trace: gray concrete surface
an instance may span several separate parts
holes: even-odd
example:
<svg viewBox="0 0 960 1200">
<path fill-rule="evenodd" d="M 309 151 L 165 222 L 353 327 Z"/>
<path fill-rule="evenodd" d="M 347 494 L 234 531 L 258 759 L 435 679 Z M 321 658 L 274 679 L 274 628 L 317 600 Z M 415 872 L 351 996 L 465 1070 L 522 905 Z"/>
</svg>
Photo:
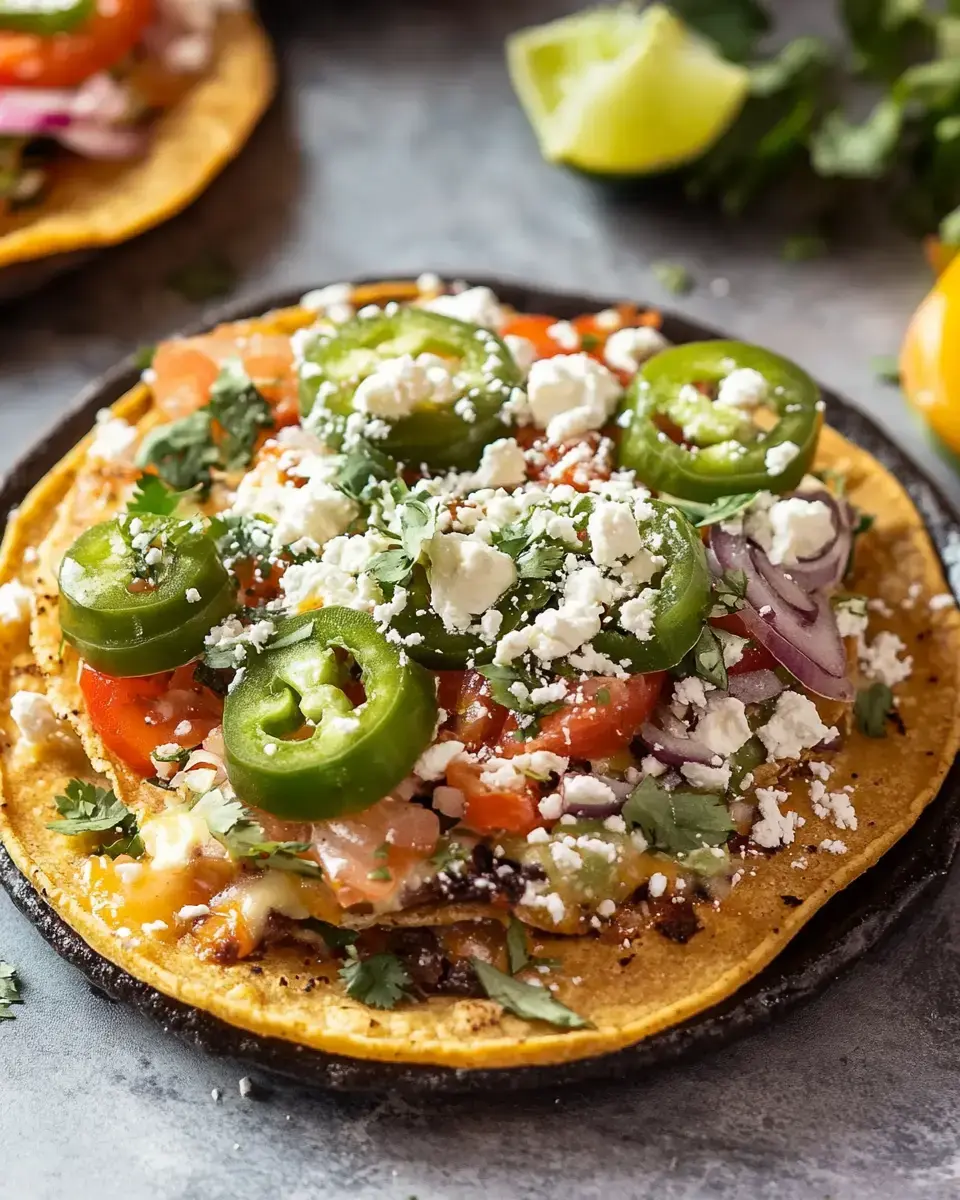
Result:
<svg viewBox="0 0 960 1200">
<path fill-rule="evenodd" d="M 960 1196 L 960 917 L 960 871 L 938 899 L 815 1002 L 777 1025 L 698 1063 L 603 1087 L 511 1099 L 423 1101 L 308 1095 L 286 1087 L 256 1101 L 238 1096 L 242 1066 L 204 1057 L 173 1041 L 136 1013 L 102 1000 L 0 897 L 0 956 L 21 968 L 26 1003 L 0 1031 L 0 1196 L 44 1200 L 49 1197 L 245 1199 L 254 1196 L 450 1200 L 484 1197 L 647 1197 L 907 1198 Z M 167 272 L 210 244 L 225 251 L 242 269 L 238 294 L 382 272 L 492 273 L 661 302 L 787 353 L 876 415 L 960 503 L 960 480 L 929 451 L 896 394 L 871 378 L 870 356 L 891 352 L 928 279 L 917 248 L 854 214 L 852 238 L 826 260 L 790 267 L 777 254 L 787 226 L 750 221 L 734 226 L 663 201 L 614 200 L 587 181 L 542 165 L 507 84 L 500 49 L 505 31 L 577 5 L 546 0 L 489 0 L 477 5 L 420 0 L 315 4 L 266 2 L 284 53 L 285 93 L 243 157 L 188 214 L 0 313 L 0 464 L 10 462 L 83 384 L 123 353 L 201 314 L 162 287 Z M 661 257 L 686 263 L 701 285 L 679 302 L 660 291 L 648 266 Z M 829 5 L 792 5 L 791 24 L 810 25 Z"/>
</svg>

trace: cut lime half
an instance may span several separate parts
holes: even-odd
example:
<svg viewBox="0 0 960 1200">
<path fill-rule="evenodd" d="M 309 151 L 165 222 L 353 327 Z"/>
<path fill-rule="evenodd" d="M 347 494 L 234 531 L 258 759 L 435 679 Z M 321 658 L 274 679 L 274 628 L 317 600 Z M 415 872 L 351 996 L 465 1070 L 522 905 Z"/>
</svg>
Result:
<svg viewBox="0 0 960 1200">
<path fill-rule="evenodd" d="M 709 43 L 690 30 L 663 5 L 656 4 L 640 12 L 628 7 L 593 9 L 540 26 L 519 31 L 507 40 L 507 61 L 513 85 L 537 135 L 544 157 L 593 172 L 616 175 L 649 174 L 690 161 L 714 144 L 736 117 L 749 89 L 748 71 L 721 58 Z"/>
</svg>

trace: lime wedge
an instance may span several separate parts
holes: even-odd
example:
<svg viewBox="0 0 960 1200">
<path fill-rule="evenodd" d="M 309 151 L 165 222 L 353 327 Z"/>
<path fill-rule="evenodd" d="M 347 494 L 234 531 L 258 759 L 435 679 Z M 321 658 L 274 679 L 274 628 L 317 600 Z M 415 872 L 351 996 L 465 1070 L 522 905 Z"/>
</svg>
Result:
<svg viewBox="0 0 960 1200">
<path fill-rule="evenodd" d="M 507 61 L 513 85 L 538 138 L 544 157 L 592 172 L 621 175 L 653 173 L 695 159 L 714 143 L 736 118 L 748 90 L 748 71 L 720 57 L 711 44 L 690 30 L 663 5 L 656 4 L 640 12 L 628 7 L 593 9 L 513 34 L 507 41 Z"/>
</svg>

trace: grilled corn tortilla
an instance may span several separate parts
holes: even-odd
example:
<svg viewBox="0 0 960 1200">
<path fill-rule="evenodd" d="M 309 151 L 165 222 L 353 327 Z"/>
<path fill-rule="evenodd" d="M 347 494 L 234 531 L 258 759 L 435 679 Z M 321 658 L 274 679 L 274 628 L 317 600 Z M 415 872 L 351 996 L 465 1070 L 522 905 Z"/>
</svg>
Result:
<svg viewBox="0 0 960 1200">
<path fill-rule="evenodd" d="M 151 145 L 140 160 L 119 162 L 94 161 L 63 153 L 51 160 L 49 185 L 40 201 L 0 217 L 0 267 L 53 255 L 122 242 L 174 216 L 202 193 L 212 180 L 239 152 L 272 98 L 276 83 L 275 65 L 267 37 L 251 12 L 224 13 L 217 24 L 215 61 L 174 106 L 160 113 L 151 124 Z"/>
<path fill-rule="evenodd" d="M 810 777 L 795 771 L 778 785 L 792 797 L 784 804 L 806 820 L 793 845 L 746 858 L 737 884 L 718 905 L 697 904 L 699 931 L 682 942 L 648 922 L 593 937 L 534 936 L 531 951 L 558 961 L 555 996 L 593 1026 L 568 1032 L 516 1018 L 491 1000 L 437 996 L 389 1011 L 375 1010 L 346 996 L 335 962 L 311 961 L 301 948 L 271 944 L 255 964 L 199 962 L 190 936 L 168 940 L 120 936 L 90 910 L 85 858 L 74 840 L 47 830 L 54 796 L 75 776 L 104 776 L 137 813 L 157 809 L 163 798 L 105 750 L 86 715 L 77 682 L 78 658 L 60 639 L 55 571 L 66 547 L 102 513 L 91 509 L 91 496 L 99 494 L 104 516 L 117 508 L 118 484 L 99 468 L 90 475 L 82 443 L 33 490 L 9 526 L 0 561 L 0 582 L 20 579 L 36 597 L 32 626 L 2 627 L 3 794 L 0 835 L 18 868 L 92 948 L 142 982 L 242 1029 L 334 1053 L 377 1060 L 471 1068 L 560 1063 L 616 1050 L 694 1016 L 728 997 L 767 965 L 822 905 L 873 864 L 907 831 L 936 794 L 960 744 L 960 616 L 954 606 L 929 602 L 947 591 L 940 564 L 917 510 L 897 480 L 867 453 L 827 427 L 821 435 L 815 468 L 844 473 L 851 502 L 877 519 L 859 541 L 850 590 L 878 599 L 869 630 L 895 630 L 913 659 L 912 676 L 896 688 L 902 730 L 874 740 L 851 728 L 832 760 L 831 790 L 854 787 L 859 827 L 842 831 L 813 812 L 809 797 Z M 45 691 L 64 725 L 39 748 L 23 743 L 9 715 L 9 696 L 21 689 Z M 481 906 L 450 905 L 390 918 L 424 926 L 495 915 Z M 145 431 L 156 419 L 148 389 L 139 386 L 116 405 L 115 412 Z M 288 310 L 249 325 L 250 331 L 293 330 L 313 316 Z M 842 837 L 845 853 L 821 847 Z"/>
</svg>

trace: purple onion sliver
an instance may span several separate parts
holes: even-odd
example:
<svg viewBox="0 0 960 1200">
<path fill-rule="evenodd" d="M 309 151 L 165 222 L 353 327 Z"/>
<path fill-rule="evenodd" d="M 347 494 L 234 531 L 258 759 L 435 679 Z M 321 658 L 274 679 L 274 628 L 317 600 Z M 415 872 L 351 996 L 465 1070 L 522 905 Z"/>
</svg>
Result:
<svg viewBox="0 0 960 1200">
<path fill-rule="evenodd" d="M 728 675 L 728 693 L 745 704 L 760 703 L 775 698 L 786 688 L 773 670 L 762 669 L 738 675 Z"/>
<path fill-rule="evenodd" d="M 711 765 L 717 754 L 703 743 L 689 736 L 680 736 L 668 733 L 647 721 L 641 728 L 639 737 L 652 755 L 660 761 L 671 766 L 679 766 L 689 762 Z"/>
</svg>

